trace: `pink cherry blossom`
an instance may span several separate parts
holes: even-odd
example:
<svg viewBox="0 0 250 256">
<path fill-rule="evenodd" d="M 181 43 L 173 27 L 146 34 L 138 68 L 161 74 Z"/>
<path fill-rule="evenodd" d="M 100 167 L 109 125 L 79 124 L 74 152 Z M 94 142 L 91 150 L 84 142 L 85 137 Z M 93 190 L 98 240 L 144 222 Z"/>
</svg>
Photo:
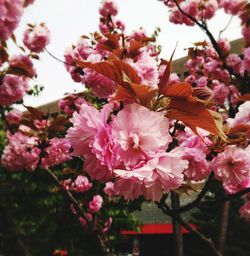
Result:
<svg viewBox="0 0 250 256">
<path fill-rule="evenodd" d="M 36 168 L 39 161 L 40 157 L 41 150 L 37 147 L 38 145 L 38 138 L 34 137 L 30 137 L 20 132 L 18 132 L 12 135 L 10 134 L 9 133 L 8 138 L 9 144 L 5 147 L 1 158 L 1 162 L 4 168 L 5 167 L 7 170 L 12 171 L 34 171 Z"/>
<path fill-rule="evenodd" d="M 148 200 L 159 201 L 161 197 L 163 190 L 166 191 L 177 188 L 182 184 L 183 180 L 183 172 L 188 166 L 188 161 L 182 159 L 181 149 L 176 149 L 168 153 L 163 153 L 141 164 L 130 170 L 117 169 L 113 171 L 116 176 L 115 181 L 115 191 L 121 195 L 127 200 L 132 200 L 138 198 L 141 194 Z"/>
<path fill-rule="evenodd" d="M 208 163 L 206 159 L 206 154 L 205 156 L 204 152 L 197 148 L 185 148 L 183 156 L 183 159 L 188 160 L 189 164 L 187 169 L 184 172 L 185 175 L 188 179 L 196 181 L 200 181 L 207 177 L 210 173 L 210 171 Z"/>
<path fill-rule="evenodd" d="M 243 7 L 246 2 L 246 0 L 220 0 L 220 6 L 224 8 L 225 12 L 229 14 L 235 15 L 239 14 Z"/>
<path fill-rule="evenodd" d="M 12 111 L 8 112 L 7 116 L 6 114 L 6 119 L 8 123 L 13 124 L 18 124 L 22 118 L 22 113 L 21 111 L 17 109 L 13 109 Z"/>
<path fill-rule="evenodd" d="M 21 16 L 23 12 L 23 0 L 0 0 L 0 40 L 4 41 L 9 39 L 12 33 L 19 23 Z"/>
<path fill-rule="evenodd" d="M 242 70 L 243 66 L 243 64 L 241 58 L 236 54 L 229 54 L 226 60 L 227 65 L 232 68 L 233 68 L 234 72 L 240 74 Z"/>
<path fill-rule="evenodd" d="M 151 57 L 148 52 L 143 51 L 139 56 L 137 61 L 134 65 L 135 68 L 138 72 L 139 77 L 140 75 L 141 80 L 141 84 L 148 85 L 154 88 L 156 88 L 156 87 L 158 83 L 158 78 L 159 76 L 157 63 L 155 59 L 156 58 Z"/>
<path fill-rule="evenodd" d="M 95 195 L 92 200 L 91 202 L 90 200 L 88 207 L 89 207 L 89 211 L 92 213 L 96 213 L 97 212 L 101 209 L 103 202 L 103 198 L 99 195 Z"/>
<path fill-rule="evenodd" d="M 214 95 L 214 99 L 217 104 L 222 105 L 223 105 L 225 101 L 228 97 L 229 93 L 229 88 L 224 85 L 226 84 L 222 83 L 221 83 L 215 80 L 215 82 L 214 80 L 212 84 Z"/>
<path fill-rule="evenodd" d="M 109 196 L 115 196 L 116 194 L 114 187 L 114 183 L 110 181 L 111 182 L 108 182 L 105 184 L 104 193 L 108 195 Z"/>
<path fill-rule="evenodd" d="M 8 106 L 12 104 L 21 100 L 25 94 L 28 88 L 27 82 L 23 79 L 19 77 L 11 75 L 6 75 L 3 80 L 1 85 L 0 86 L 0 106 L 4 106 L 2 105 Z"/>
<path fill-rule="evenodd" d="M 41 167 L 44 169 L 46 169 L 55 165 L 61 164 L 62 163 L 66 161 L 71 159 L 70 152 L 71 145 L 67 139 L 61 138 L 54 138 L 50 140 L 50 145 L 44 149 L 44 156 L 42 159 L 41 163 Z"/>
<path fill-rule="evenodd" d="M 216 179 L 223 181 L 224 188 L 228 193 L 237 192 L 229 189 L 231 184 L 235 187 L 239 186 L 239 188 L 246 178 L 250 176 L 250 147 L 244 150 L 235 146 L 231 145 L 226 147 L 224 151 L 214 158 L 211 163 L 212 168 L 215 174 Z"/>
<path fill-rule="evenodd" d="M 44 23 L 40 23 L 42 24 L 34 26 L 28 28 L 24 33 L 23 42 L 24 44 L 30 51 L 38 53 L 42 52 L 49 43 L 50 39 L 50 33 L 48 29 Z"/>
<path fill-rule="evenodd" d="M 102 5 L 100 9 L 99 8 L 99 12 L 102 16 L 107 17 L 110 15 L 113 16 L 117 15 L 118 11 L 118 9 L 116 5 L 113 0 L 104 0 L 103 2 L 102 0 Z"/>
<path fill-rule="evenodd" d="M 172 139 L 168 132 L 169 128 L 169 122 L 167 118 L 165 118 L 163 113 L 155 112 L 151 111 L 144 107 L 135 103 L 126 105 L 113 119 L 111 124 L 112 132 L 112 140 L 116 147 L 116 158 L 119 160 L 124 162 L 125 166 L 131 168 L 141 161 L 155 155 L 160 152 L 164 152 L 167 148 Z"/>
<path fill-rule="evenodd" d="M 80 175 L 79 175 L 72 184 L 71 183 L 70 189 L 76 192 L 80 193 L 88 191 L 92 186 L 92 184 L 86 176 Z"/>
</svg>

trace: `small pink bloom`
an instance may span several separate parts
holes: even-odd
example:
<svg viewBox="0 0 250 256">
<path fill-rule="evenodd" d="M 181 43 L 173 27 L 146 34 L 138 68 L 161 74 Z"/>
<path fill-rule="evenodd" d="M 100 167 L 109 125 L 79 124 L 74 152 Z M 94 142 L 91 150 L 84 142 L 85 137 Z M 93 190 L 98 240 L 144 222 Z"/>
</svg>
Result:
<svg viewBox="0 0 250 256">
<path fill-rule="evenodd" d="M 16 102 L 21 101 L 26 92 L 28 88 L 27 82 L 23 79 L 19 77 L 11 75 L 6 75 L 0 85 L 0 106 L 2 105 L 8 106 Z"/>
<path fill-rule="evenodd" d="M 95 195 L 92 200 L 92 201 L 89 202 L 89 210 L 91 213 L 95 213 L 99 211 L 101 209 L 103 202 L 103 198 L 99 195 Z"/>
<path fill-rule="evenodd" d="M 183 156 L 183 159 L 188 160 L 189 164 L 187 169 L 184 172 L 185 175 L 188 179 L 196 181 L 200 181 L 207 177 L 210 173 L 210 171 L 209 166 L 207 162 L 205 153 L 199 149 L 197 148 L 185 148 Z"/>
<path fill-rule="evenodd" d="M 41 150 L 37 147 L 38 145 L 38 138 L 34 137 L 30 137 L 20 132 L 16 132 L 14 135 L 9 134 L 8 137 L 9 144 L 4 148 L 1 160 L 3 167 L 10 171 L 34 171 L 37 167 L 38 162 L 39 162 Z"/>
<path fill-rule="evenodd" d="M 11 124 L 18 124 L 22 118 L 22 113 L 21 111 L 17 109 L 14 109 L 8 113 L 6 117 L 7 122 Z"/>
<path fill-rule="evenodd" d="M 114 187 L 114 183 L 112 182 L 108 182 L 105 184 L 104 193 L 107 194 L 109 196 L 115 196 L 116 194 Z"/>
<path fill-rule="evenodd" d="M 30 27 L 24 32 L 23 42 L 26 47 L 32 52 L 40 53 L 40 52 L 44 51 L 45 47 L 49 44 L 50 38 L 50 33 L 48 29 L 43 22 L 41 24 L 36 26 Z"/>
<path fill-rule="evenodd" d="M 112 16 L 116 16 L 118 12 L 118 9 L 116 5 L 113 0 L 103 0 L 102 3 L 102 5 L 100 9 L 99 8 L 99 12 L 102 16 L 107 17 L 110 15 Z"/>
<path fill-rule="evenodd" d="M 61 138 L 53 138 L 52 140 L 51 138 L 50 144 L 49 146 L 45 148 L 44 152 L 45 154 L 41 162 L 41 167 L 44 169 L 46 169 L 55 165 L 61 164 L 62 163 L 71 159 L 70 152 L 71 145 L 67 139 Z"/>
<path fill-rule="evenodd" d="M 71 185 L 71 190 L 75 191 L 76 192 L 80 192 L 80 193 L 88 191 L 92 186 L 92 183 L 90 183 L 88 178 L 85 176 L 79 175 Z"/>
<path fill-rule="evenodd" d="M 235 146 L 230 145 L 226 147 L 224 151 L 217 156 L 212 160 L 211 165 L 217 179 L 223 181 L 224 189 L 229 193 L 238 192 L 228 188 L 230 188 L 232 184 L 235 187 L 240 187 L 246 178 L 250 176 L 250 151 L 249 149 L 250 147 L 244 150 Z"/>
</svg>

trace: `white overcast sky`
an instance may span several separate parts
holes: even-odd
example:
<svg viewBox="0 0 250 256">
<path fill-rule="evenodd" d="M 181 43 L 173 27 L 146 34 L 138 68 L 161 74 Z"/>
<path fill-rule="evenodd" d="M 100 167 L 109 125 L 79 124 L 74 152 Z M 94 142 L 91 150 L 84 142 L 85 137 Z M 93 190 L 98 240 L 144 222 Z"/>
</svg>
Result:
<svg viewBox="0 0 250 256">
<path fill-rule="evenodd" d="M 76 42 L 80 36 L 97 30 L 99 18 L 98 11 L 101 0 L 36 0 L 34 4 L 30 6 L 26 9 L 21 21 L 19 28 L 15 31 L 19 42 L 22 40 L 22 32 L 24 31 L 26 23 L 36 23 L 45 22 L 51 31 L 51 42 L 48 47 L 49 51 L 62 60 L 65 48 Z M 160 27 L 161 31 L 158 42 L 162 45 L 162 57 L 168 59 L 178 41 L 178 47 L 175 54 L 175 59 L 186 55 L 183 49 L 190 46 L 192 42 L 205 40 L 206 36 L 196 27 L 189 27 L 171 24 L 168 21 L 168 9 L 160 2 L 156 0 L 116 0 L 119 10 L 118 18 L 122 20 L 126 23 L 126 30 L 129 32 L 135 30 L 140 27 L 144 27 L 150 35 L 156 27 Z M 83 85 L 75 83 L 71 80 L 70 76 L 66 71 L 63 64 L 56 61 L 46 53 L 42 53 L 41 60 L 35 63 L 38 75 L 37 81 L 46 88 L 39 97 L 25 97 L 25 104 L 28 105 L 38 106 L 62 97 L 67 92 L 80 91 L 83 87 Z M 209 23 L 209 27 L 217 37 L 219 32 L 227 23 L 231 16 L 219 12 L 215 19 Z M 234 18 L 230 26 L 227 31 L 222 34 L 232 40 L 240 37 L 240 24 L 238 19 Z"/>
</svg>

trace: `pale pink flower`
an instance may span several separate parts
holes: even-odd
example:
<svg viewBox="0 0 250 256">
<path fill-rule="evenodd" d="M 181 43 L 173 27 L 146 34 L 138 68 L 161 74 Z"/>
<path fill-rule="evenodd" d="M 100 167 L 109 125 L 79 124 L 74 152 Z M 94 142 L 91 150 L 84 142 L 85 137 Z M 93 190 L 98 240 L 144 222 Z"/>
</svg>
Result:
<svg viewBox="0 0 250 256">
<path fill-rule="evenodd" d="M 6 119 L 8 123 L 13 124 L 18 124 L 22 118 L 22 113 L 21 111 L 17 109 L 13 109 L 12 111 L 8 112 L 7 116 L 6 114 Z"/>
<path fill-rule="evenodd" d="M 137 71 L 141 79 L 141 84 L 150 86 L 154 88 L 156 88 L 158 83 L 158 78 L 159 76 L 157 63 L 155 59 L 156 58 L 151 57 L 148 52 L 143 51 L 138 57 L 138 59 L 135 64 L 134 62 L 134 67 Z"/>
<path fill-rule="evenodd" d="M 240 74 L 242 70 L 243 66 L 243 63 L 240 57 L 238 56 L 240 55 L 234 54 L 229 54 L 226 60 L 227 65 L 232 68 L 233 68 L 234 72 Z"/>
<path fill-rule="evenodd" d="M 214 96 L 213 98 L 216 103 L 220 105 L 223 105 L 225 101 L 228 97 L 229 92 L 229 88 L 223 83 L 221 83 L 215 80 L 215 82 L 214 80 L 212 86 L 213 88 Z"/>
<path fill-rule="evenodd" d="M 8 106 L 16 102 L 21 101 L 26 92 L 28 88 L 27 82 L 23 79 L 19 77 L 11 75 L 6 75 L 3 79 L 2 84 L 0 84 L 0 106 L 3 105 Z"/>
<path fill-rule="evenodd" d="M 121 195 L 127 200 L 132 200 L 138 198 L 141 194 L 148 200 L 159 201 L 162 195 L 162 191 L 169 191 L 177 188 L 182 184 L 183 180 L 183 172 L 188 166 L 188 161 L 182 159 L 182 154 L 181 149 L 176 148 L 176 149 L 168 153 L 163 153 L 145 162 L 138 165 L 130 170 L 117 169 L 113 171 L 116 176 L 115 181 L 115 191 Z"/>
<path fill-rule="evenodd" d="M 61 164 L 62 163 L 71 159 L 70 152 L 71 145 L 67 139 L 61 138 L 54 138 L 50 140 L 50 145 L 44 149 L 44 155 L 41 162 L 41 167 L 44 169 L 46 169 L 55 165 Z"/>
<path fill-rule="evenodd" d="M 34 137 L 30 137 L 20 132 L 16 132 L 14 135 L 9 134 L 8 137 L 9 144 L 4 148 L 1 160 L 2 165 L 8 170 L 11 171 L 34 171 L 36 168 L 39 161 L 40 157 L 41 150 L 37 147 L 38 145 L 38 138 Z"/>
<path fill-rule="evenodd" d="M 0 42 L 1 40 L 5 41 L 9 39 L 12 33 L 19 23 L 21 16 L 23 12 L 23 0 L 0 0 Z"/>
<path fill-rule="evenodd" d="M 207 177 L 210 173 L 210 171 L 208 163 L 206 159 L 206 154 L 201 150 L 197 148 L 185 148 L 184 150 L 183 159 L 188 160 L 189 164 L 187 169 L 184 172 L 185 175 L 188 179 L 196 181 L 200 181 Z"/>
<path fill-rule="evenodd" d="M 124 162 L 124 164 L 130 168 L 134 167 L 137 163 L 150 157 L 155 155 L 160 152 L 163 152 L 167 149 L 168 145 L 172 140 L 171 136 L 169 134 L 169 122 L 163 113 L 155 112 L 151 111 L 144 107 L 135 103 L 126 105 L 113 119 L 111 124 L 112 132 L 112 140 L 115 145 L 116 151 L 116 156 L 117 160 Z"/>
<path fill-rule="evenodd" d="M 79 192 L 80 193 L 88 191 L 92 186 L 92 184 L 87 177 L 82 175 L 78 175 L 74 182 L 71 184 L 70 189 L 76 192 Z"/>
<path fill-rule="evenodd" d="M 224 151 L 214 158 L 211 163 L 212 168 L 215 174 L 216 179 L 221 180 L 223 183 L 224 188 L 229 194 L 233 192 L 227 188 L 231 185 L 236 186 L 241 186 L 245 179 L 250 176 L 250 151 L 249 149 L 250 147 L 244 150 L 235 146 L 231 145 L 226 147 Z"/>
<path fill-rule="evenodd" d="M 39 24 L 41 25 L 32 26 L 34 27 L 29 27 L 24 33 L 23 42 L 26 47 L 32 52 L 40 53 L 40 52 L 44 51 L 45 47 L 49 44 L 50 38 L 50 33 L 48 29 L 44 23 Z"/>
<path fill-rule="evenodd" d="M 96 158 L 96 155 L 92 154 L 90 154 L 85 156 L 85 162 L 84 160 L 83 170 L 86 171 L 89 175 L 91 179 L 94 179 L 100 181 L 106 181 L 110 180 L 112 173 L 112 171 L 105 165 L 101 163 L 99 159 Z"/>
<path fill-rule="evenodd" d="M 89 207 L 89 211 L 92 213 L 96 213 L 97 212 L 101 209 L 103 202 L 103 198 L 99 195 L 95 195 L 92 200 L 91 202 L 90 200 L 88 207 Z"/>
<path fill-rule="evenodd" d="M 67 137 L 74 148 L 73 155 L 78 156 L 83 156 L 91 154 L 92 147 L 95 146 L 95 153 L 100 152 L 102 155 L 103 147 L 99 145 L 103 143 L 101 142 L 106 139 L 108 135 L 105 131 L 110 129 L 108 123 L 107 125 L 107 120 L 113 106 L 107 103 L 100 113 L 96 108 L 84 103 L 81 106 L 79 113 L 75 112 L 70 120 L 74 125 L 68 131 Z"/>
</svg>

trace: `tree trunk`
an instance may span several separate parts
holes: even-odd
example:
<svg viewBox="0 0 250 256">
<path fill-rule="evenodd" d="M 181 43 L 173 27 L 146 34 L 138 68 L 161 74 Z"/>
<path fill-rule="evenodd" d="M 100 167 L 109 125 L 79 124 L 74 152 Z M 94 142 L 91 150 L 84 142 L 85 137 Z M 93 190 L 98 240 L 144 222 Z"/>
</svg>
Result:
<svg viewBox="0 0 250 256">
<path fill-rule="evenodd" d="M 178 256 L 183 256 L 183 238 L 181 229 L 181 225 L 172 218 L 173 232 L 174 239 L 175 255 Z M 180 206 L 180 199 L 178 194 L 174 192 L 171 192 L 171 205 L 173 209 L 178 209 Z"/>
<path fill-rule="evenodd" d="M 226 239 L 228 223 L 229 212 L 230 208 L 230 203 L 231 202 L 227 201 L 223 203 L 221 211 L 221 216 L 219 229 L 217 241 L 217 248 L 219 252 L 223 255 L 224 247 Z"/>
</svg>

